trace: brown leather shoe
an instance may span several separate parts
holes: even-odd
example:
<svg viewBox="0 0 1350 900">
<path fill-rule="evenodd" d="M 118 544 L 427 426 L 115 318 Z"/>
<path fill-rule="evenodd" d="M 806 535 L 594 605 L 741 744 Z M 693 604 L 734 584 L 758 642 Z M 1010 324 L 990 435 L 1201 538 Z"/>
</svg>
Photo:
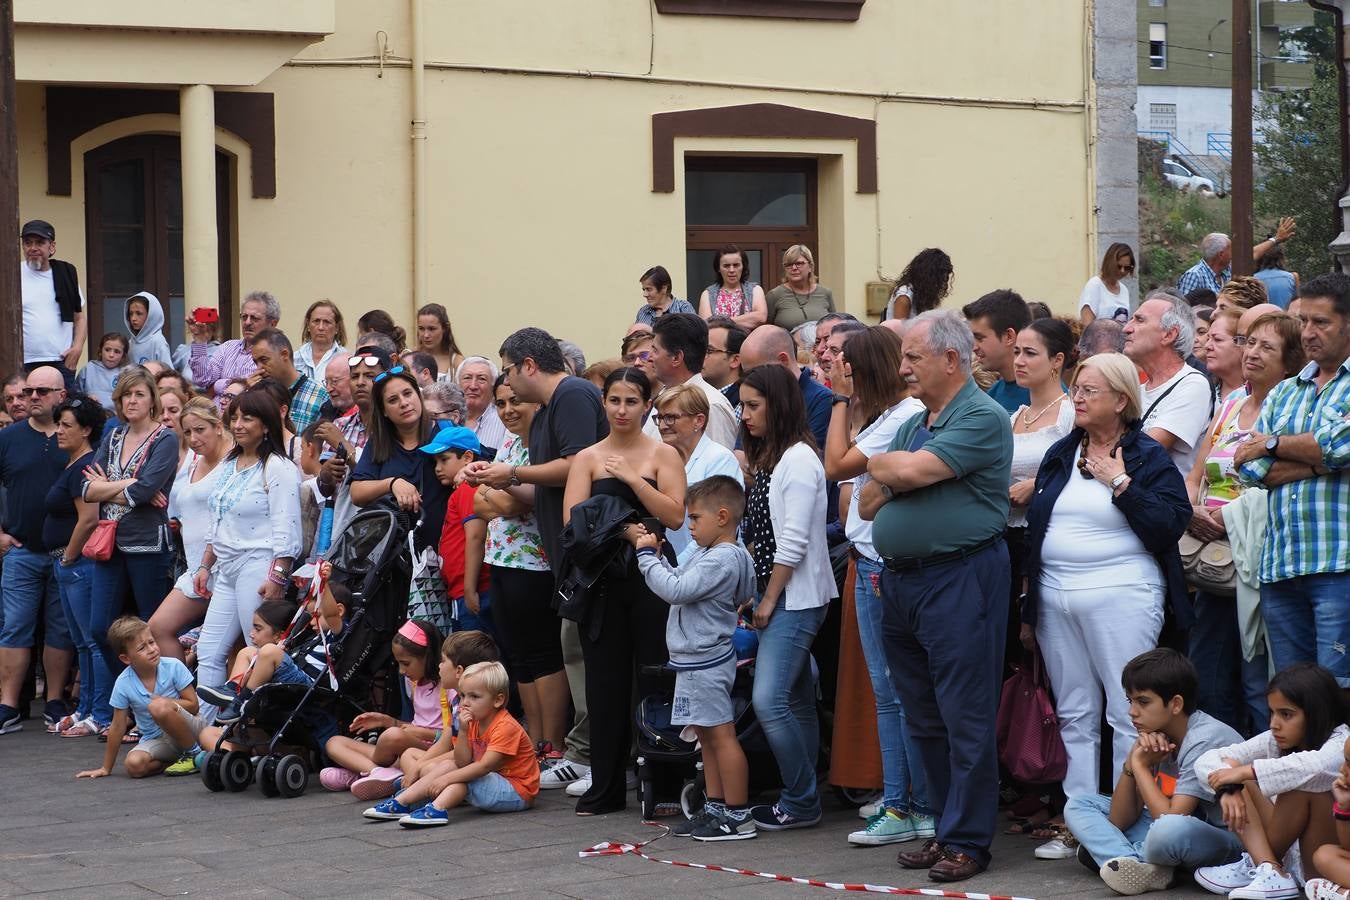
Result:
<svg viewBox="0 0 1350 900">
<path fill-rule="evenodd" d="M 939 882 L 952 882 L 964 880 L 977 874 L 984 870 L 984 866 L 972 857 L 962 852 L 947 848 L 942 849 L 942 858 L 933 865 L 928 873 L 931 880 Z"/>
<path fill-rule="evenodd" d="M 897 856 L 897 863 L 902 867 L 908 869 L 921 869 L 934 867 L 943 857 L 944 853 L 936 839 L 928 839 L 919 850 L 900 851 Z"/>
</svg>

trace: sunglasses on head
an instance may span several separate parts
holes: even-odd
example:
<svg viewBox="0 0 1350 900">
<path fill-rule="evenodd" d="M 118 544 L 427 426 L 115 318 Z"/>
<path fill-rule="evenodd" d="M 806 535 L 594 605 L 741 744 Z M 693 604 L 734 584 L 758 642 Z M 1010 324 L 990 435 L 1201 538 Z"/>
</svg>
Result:
<svg viewBox="0 0 1350 900">
<path fill-rule="evenodd" d="M 383 365 L 382 361 L 379 357 L 372 354 L 353 355 L 348 361 L 349 369 L 354 370 L 361 366 L 369 368 L 378 368 Z"/>
<path fill-rule="evenodd" d="M 403 365 L 399 365 L 376 375 L 374 379 L 375 383 L 380 383 L 392 376 L 397 375 L 404 374 L 406 370 Z"/>
</svg>

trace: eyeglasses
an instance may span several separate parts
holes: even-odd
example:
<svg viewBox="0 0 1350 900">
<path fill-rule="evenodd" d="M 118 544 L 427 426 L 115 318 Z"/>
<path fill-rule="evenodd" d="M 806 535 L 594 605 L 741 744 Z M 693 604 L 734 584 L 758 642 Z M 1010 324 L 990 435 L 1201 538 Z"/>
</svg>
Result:
<svg viewBox="0 0 1350 900">
<path fill-rule="evenodd" d="M 341 384 L 344 379 L 331 377 L 325 377 L 324 384 L 328 387 L 333 387 Z"/>
<path fill-rule="evenodd" d="M 687 414 L 657 414 L 652 417 L 659 425 L 666 426 L 672 426 L 679 420 L 690 416 Z"/>
<path fill-rule="evenodd" d="M 354 370 L 363 365 L 369 368 L 378 368 L 382 366 L 383 362 L 378 356 L 366 354 L 352 356 L 348 361 L 349 369 Z"/>
<path fill-rule="evenodd" d="M 649 362 L 652 356 L 652 351 L 648 350 L 634 353 L 626 354 L 623 359 L 625 363 L 630 365 L 637 362 Z"/>
<path fill-rule="evenodd" d="M 405 374 L 406 370 L 403 365 L 399 365 L 378 374 L 374 378 L 375 383 L 381 383 L 392 376 Z"/>
<path fill-rule="evenodd" d="M 802 259 L 798 259 L 791 262 L 787 263 L 787 268 L 792 268 L 800 266 L 805 266 L 810 264 L 806 260 Z"/>
<path fill-rule="evenodd" d="M 1085 386 L 1075 386 L 1069 390 L 1070 399 L 1076 400 L 1080 397 L 1087 400 L 1092 400 L 1104 393 L 1115 393 L 1110 389 L 1102 389 Z"/>
<path fill-rule="evenodd" d="M 35 396 L 44 398 L 54 391 L 63 389 L 43 387 L 24 387 L 21 392 L 26 396 L 31 397 Z"/>
</svg>

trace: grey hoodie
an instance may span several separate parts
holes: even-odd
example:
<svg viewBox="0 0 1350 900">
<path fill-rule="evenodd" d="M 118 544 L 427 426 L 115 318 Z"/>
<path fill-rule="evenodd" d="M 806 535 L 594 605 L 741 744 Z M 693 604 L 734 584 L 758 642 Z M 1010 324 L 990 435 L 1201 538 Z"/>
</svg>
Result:
<svg viewBox="0 0 1350 900">
<path fill-rule="evenodd" d="M 744 547 L 735 542 L 724 542 L 709 548 L 700 548 L 678 569 L 672 567 L 653 550 L 644 548 L 637 553 L 638 566 L 652 592 L 672 606 L 667 625 L 666 637 L 671 668 L 688 670 L 709 668 L 735 656 L 731 639 L 737 624 L 739 606 L 754 598 L 756 586 L 752 559 Z"/>
<path fill-rule="evenodd" d="M 143 291 L 128 299 L 124 306 L 124 324 L 129 340 L 129 347 L 125 362 L 130 365 L 139 365 L 152 360 L 159 361 L 169 368 L 174 368 L 173 358 L 166 340 L 162 332 L 165 320 L 161 304 L 155 295 Z M 146 321 L 139 334 L 133 333 L 127 314 L 127 305 L 135 298 L 145 299 L 148 304 L 148 313 Z"/>
<path fill-rule="evenodd" d="M 118 378 L 125 367 L 109 369 L 98 359 L 93 359 L 80 372 L 77 379 L 77 385 L 84 393 L 98 401 L 102 406 L 109 410 L 114 409 L 111 397 Z"/>
</svg>

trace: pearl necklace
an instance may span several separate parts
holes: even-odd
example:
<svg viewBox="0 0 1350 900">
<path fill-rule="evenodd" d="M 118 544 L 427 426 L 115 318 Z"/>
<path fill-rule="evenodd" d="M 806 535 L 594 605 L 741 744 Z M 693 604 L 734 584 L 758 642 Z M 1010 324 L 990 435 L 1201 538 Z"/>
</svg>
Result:
<svg viewBox="0 0 1350 900">
<path fill-rule="evenodd" d="M 1022 420 L 1024 426 L 1029 426 L 1035 423 L 1047 411 L 1061 402 L 1067 395 L 1062 392 L 1057 398 L 1038 412 L 1033 416 L 1028 415 L 1030 408 L 1028 407 L 1026 412 L 1023 413 Z"/>
</svg>

